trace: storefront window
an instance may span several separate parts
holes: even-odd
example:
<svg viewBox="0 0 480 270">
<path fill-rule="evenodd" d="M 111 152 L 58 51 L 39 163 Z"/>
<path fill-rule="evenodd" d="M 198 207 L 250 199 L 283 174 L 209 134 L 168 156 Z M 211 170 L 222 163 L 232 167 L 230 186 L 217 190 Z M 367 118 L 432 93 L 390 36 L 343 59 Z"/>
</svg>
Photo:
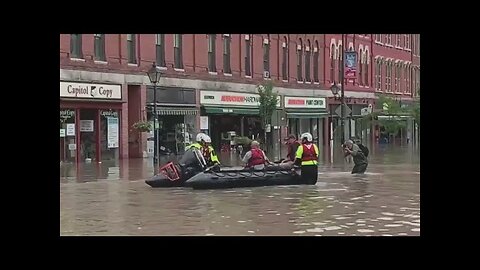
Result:
<svg viewBox="0 0 480 270">
<path fill-rule="evenodd" d="M 102 160 L 114 160 L 118 159 L 119 155 L 119 118 L 119 110 L 100 110 L 100 146 L 101 156 Z"/>
<path fill-rule="evenodd" d="M 159 147 L 161 151 L 163 146 L 164 147 L 177 154 L 182 154 L 186 146 L 190 144 L 194 141 L 195 129 L 196 115 L 159 115 L 158 118 L 157 126 L 159 138 Z M 148 121 L 151 121 L 153 128 L 153 113 L 148 111 Z M 150 134 L 153 138 L 153 130 Z"/>
<path fill-rule="evenodd" d="M 76 157 L 75 126 L 75 111 L 72 109 L 61 109 L 60 112 L 60 160 L 64 162 L 74 162 Z"/>
<path fill-rule="evenodd" d="M 300 136 L 302 133 L 309 132 L 311 133 L 310 119 L 308 118 L 304 118 L 306 119 L 299 119 L 300 125 Z"/>
</svg>

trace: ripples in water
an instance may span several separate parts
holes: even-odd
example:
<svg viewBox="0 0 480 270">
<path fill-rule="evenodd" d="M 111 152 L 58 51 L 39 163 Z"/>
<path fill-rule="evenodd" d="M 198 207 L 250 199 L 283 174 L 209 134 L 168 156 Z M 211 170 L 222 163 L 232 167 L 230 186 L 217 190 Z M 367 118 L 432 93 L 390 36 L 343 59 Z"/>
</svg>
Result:
<svg viewBox="0 0 480 270">
<path fill-rule="evenodd" d="M 359 181 L 348 172 L 332 171 L 328 168 L 323 168 L 316 186 L 282 186 L 239 189 L 198 191 L 185 188 L 153 189 L 144 184 L 143 179 L 148 178 L 152 173 L 136 168 L 126 170 L 121 167 L 102 177 L 80 181 L 70 178 L 61 178 L 60 191 L 60 235 L 200 235 L 204 236 L 233 235 L 308 235 L 312 236 L 345 235 L 374 235 L 383 236 L 410 235 L 420 235 L 420 208 L 419 175 L 413 172 L 419 172 L 419 165 L 406 164 L 402 170 L 402 165 L 370 164 L 366 181 Z"/>
</svg>

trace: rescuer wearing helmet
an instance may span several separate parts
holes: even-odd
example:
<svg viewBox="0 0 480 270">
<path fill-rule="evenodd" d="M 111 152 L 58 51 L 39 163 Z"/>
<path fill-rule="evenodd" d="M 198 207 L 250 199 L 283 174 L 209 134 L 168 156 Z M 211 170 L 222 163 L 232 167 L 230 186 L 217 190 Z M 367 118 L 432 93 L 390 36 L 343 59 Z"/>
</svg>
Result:
<svg viewBox="0 0 480 270">
<path fill-rule="evenodd" d="M 207 163 L 207 166 L 221 165 L 220 164 L 218 157 L 215 152 L 214 148 L 210 145 L 211 143 L 211 137 L 204 133 L 198 133 L 196 137 L 196 143 L 194 143 L 186 147 L 186 150 L 193 148 L 200 150 Z"/>
<path fill-rule="evenodd" d="M 301 138 L 302 142 L 298 148 L 296 152 L 295 159 L 295 167 L 301 166 L 301 174 L 302 180 L 309 184 L 316 184 L 318 176 L 318 164 L 319 150 L 317 146 L 313 143 L 313 139 L 310 133 L 307 132 L 302 134 L 300 138 Z"/>
</svg>

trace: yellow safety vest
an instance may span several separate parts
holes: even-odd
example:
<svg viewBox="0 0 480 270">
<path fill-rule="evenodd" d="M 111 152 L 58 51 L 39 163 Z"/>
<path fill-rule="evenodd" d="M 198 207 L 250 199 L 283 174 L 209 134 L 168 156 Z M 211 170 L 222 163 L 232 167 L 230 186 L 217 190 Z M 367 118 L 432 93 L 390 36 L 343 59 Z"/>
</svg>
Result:
<svg viewBox="0 0 480 270">
<path fill-rule="evenodd" d="M 209 145 L 208 148 L 208 149 L 210 153 L 210 160 L 215 163 L 220 163 L 218 157 L 215 152 L 213 147 Z M 203 146 L 201 144 L 197 143 L 194 143 L 186 147 L 186 150 L 190 150 L 188 149 L 193 148 L 200 150 L 203 154 L 202 148 L 203 150 Z"/>
<path fill-rule="evenodd" d="M 302 159 L 303 155 L 303 144 L 300 144 L 298 148 L 297 149 L 296 154 L 296 158 L 301 159 Z M 318 161 L 316 160 L 310 160 L 308 161 L 302 161 L 301 164 L 302 166 L 307 165 L 317 165 L 318 163 Z M 314 143 L 313 145 L 318 159 L 319 154 L 319 150 L 317 146 Z"/>
</svg>

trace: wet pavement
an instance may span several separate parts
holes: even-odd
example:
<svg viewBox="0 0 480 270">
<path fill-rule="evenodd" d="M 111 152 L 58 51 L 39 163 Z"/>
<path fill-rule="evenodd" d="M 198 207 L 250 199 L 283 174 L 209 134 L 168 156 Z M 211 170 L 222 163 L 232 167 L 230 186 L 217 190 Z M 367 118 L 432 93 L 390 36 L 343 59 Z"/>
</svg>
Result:
<svg viewBox="0 0 480 270">
<path fill-rule="evenodd" d="M 153 171 L 151 159 L 134 159 L 109 162 L 74 165 L 64 164 L 60 166 L 60 235 L 228 235 L 347 236 L 420 236 L 420 174 L 419 153 L 410 148 L 393 148 L 383 147 L 372 151 L 366 175 L 354 176 L 349 173 L 354 164 L 339 162 L 333 165 L 321 165 L 319 169 L 319 180 L 315 186 L 282 186 L 217 190 L 194 190 L 186 188 L 151 188 L 143 181 L 151 176 Z M 222 153 L 221 160 L 223 164 L 238 165 L 238 159 L 233 155 Z"/>
</svg>

